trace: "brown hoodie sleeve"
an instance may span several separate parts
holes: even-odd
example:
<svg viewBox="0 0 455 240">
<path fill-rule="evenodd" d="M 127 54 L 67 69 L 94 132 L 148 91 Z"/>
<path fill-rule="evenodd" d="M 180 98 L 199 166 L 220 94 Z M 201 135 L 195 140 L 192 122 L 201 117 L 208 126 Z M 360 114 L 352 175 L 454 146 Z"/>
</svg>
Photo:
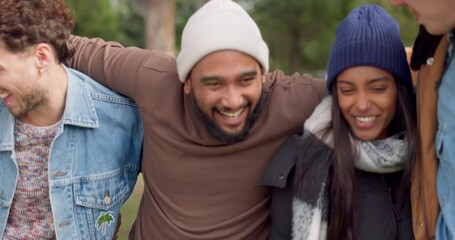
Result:
<svg viewBox="0 0 455 240">
<path fill-rule="evenodd" d="M 280 69 L 266 74 L 265 92 L 269 93 L 269 104 L 270 118 L 282 119 L 283 121 L 277 124 L 283 124 L 284 121 L 287 124 L 297 123 L 301 125 L 293 132 L 299 134 L 303 133 L 303 125 L 307 118 L 310 117 L 315 108 L 326 95 L 326 80 L 315 78 L 309 75 L 296 73 L 289 75 L 285 75 Z M 272 114 L 276 114 L 280 117 L 272 115 Z"/>
<path fill-rule="evenodd" d="M 86 38 L 72 35 L 70 39 L 75 48 L 75 54 L 64 64 L 70 67 L 84 73 L 104 85 L 122 94 L 134 99 L 142 84 L 138 84 L 142 81 L 153 81 L 155 74 L 159 74 L 163 72 L 176 72 L 175 61 L 172 57 L 162 52 L 136 48 L 137 47 L 125 47 L 116 42 L 105 41 L 99 38 Z"/>
</svg>

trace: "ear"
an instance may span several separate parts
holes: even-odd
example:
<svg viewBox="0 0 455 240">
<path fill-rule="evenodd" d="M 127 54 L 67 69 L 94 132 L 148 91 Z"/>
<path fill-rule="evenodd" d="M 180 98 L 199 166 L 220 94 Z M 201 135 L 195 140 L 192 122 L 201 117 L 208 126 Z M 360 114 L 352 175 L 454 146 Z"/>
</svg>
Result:
<svg viewBox="0 0 455 240">
<path fill-rule="evenodd" d="M 184 93 L 186 94 L 190 94 L 191 90 L 191 85 L 190 78 L 186 78 L 188 79 L 184 82 Z"/>
<path fill-rule="evenodd" d="M 35 49 L 35 53 L 34 53 L 36 58 L 37 66 L 40 70 L 42 70 L 46 71 L 47 68 L 51 62 L 55 61 L 54 59 L 53 50 L 51 46 L 49 44 L 45 43 L 40 43 L 39 45 L 38 43 Z"/>
</svg>

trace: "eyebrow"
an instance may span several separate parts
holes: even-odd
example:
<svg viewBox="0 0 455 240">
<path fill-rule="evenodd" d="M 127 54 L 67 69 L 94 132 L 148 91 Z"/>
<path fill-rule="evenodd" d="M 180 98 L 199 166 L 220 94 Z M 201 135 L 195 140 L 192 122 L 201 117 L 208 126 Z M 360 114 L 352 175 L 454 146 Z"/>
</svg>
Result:
<svg viewBox="0 0 455 240">
<path fill-rule="evenodd" d="M 387 77 L 377 77 L 379 78 L 375 78 L 367 80 L 367 84 L 371 84 L 379 81 L 388 80 L 391 78 Z M 342 83 L 350 85 L 354 85 L 354 84 L 346 80 L 340 79 L 339 80 L 338 78 L 337 83 Z"/>
<path fill-rule="evenodd" d="M 200 80 L 201 83 L 213 81 L 220 79 L 219 77 L 215 76 L 203 76 L 205 77 L 201 77 Z"/>
<path fill-rule="evenodd" d="M 257 70 L 250 70 L 252 71 L 245 72 L 240 75 L 240 77 L 252 77 L 257 75 L 258 74 Z"/>
<path fill-rule="evenodd" d="M 237 76 L 236 78 L 253 77 L 257 75 L 258 74 L 257 70 L 253 70 L 245 72 L 244 72 Z M 212 81 L 218 80 L 222 79 L 218 76 L 214 75 L 210 76 L 205 76 L 200 78 L 200 82 L 202 83 Z"/>
</svg>

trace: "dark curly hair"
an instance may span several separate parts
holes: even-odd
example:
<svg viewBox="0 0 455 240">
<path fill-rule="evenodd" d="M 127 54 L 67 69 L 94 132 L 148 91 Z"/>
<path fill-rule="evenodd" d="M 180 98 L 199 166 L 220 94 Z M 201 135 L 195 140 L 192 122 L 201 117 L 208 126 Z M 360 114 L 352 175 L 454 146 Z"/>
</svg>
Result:
<svg viewBox="0 0 455 240">
<path fill-rule="evenodd" d="M 56 58 L 60 63 L 71 57 L 74 52 L 73 46 L 70 44 L 69 37 L 74 26 L 74 20 L 70 10 L 63 0 L 0 0 L 0 38 L 5 44 L 8 49 L 13 52 L 21 52 L 29 47 L 39 43 L 48 43 L 53 47 L 56 53 Z"/>
</svg>

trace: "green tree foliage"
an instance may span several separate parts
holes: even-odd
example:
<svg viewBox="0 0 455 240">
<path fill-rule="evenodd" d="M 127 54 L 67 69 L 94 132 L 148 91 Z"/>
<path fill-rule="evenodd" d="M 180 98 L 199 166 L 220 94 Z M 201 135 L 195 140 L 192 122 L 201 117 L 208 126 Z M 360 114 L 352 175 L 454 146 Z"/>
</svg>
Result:
<svg viewBox="0 0 455 240">
<path fill-rule="evenodd" d="M 134 10 L 130 0 L 117 0 L 118 2 L 116 6 L 116 12 L 118 13 L 120 20 L 120 27 L 126 36 L 125 43 L 123 44 L 130 46 L 144 47 L 144 22 L 142 17 Z"/>
<path fill-rule="evenodd" d="M 332 45 L 337 24 L 354 8 L 361 5 L 374 3 L 383 6 L 399 23 L 401 27 L 401 34 L 405 45 L 412 45 L 418 29 L 417 25 L 412 17 L 404 8 L 393 8 L 387 0 L 287 0 L 283 1 L 271 0 L 236 0 L 248 11 L 257 22 L 270 49 L 270 56 L 271 69 L 281 69 L 291 75 L 294 71 L 311 73 L 322 77 Z M 101 37 L 105 39 L 118 41 L 126 45 L 132 45 L 144 47 L 144 25 L 143 20 L 132 8 L 131 0 L 66 0 L 74 10 L 77 22 L 75 34 L 92 37 Z M 184 25 L 188 19 L 206 0 L 176 0 L 175 20 L 176 44 L 176 52 L 179 53 L 180 40 Z"/>
<path fill-rule="evenodd" d="M 176 9 L 175 20 L 176 42 L 176 52 L 179 52 L 181 43 L 181 35 L 184 27 L 189 17 L 204 3 L 200 1 L 202 0 L 176 0 Z"/>
<path fill-rule="evenodd" d="M 141 47 L 143 45 L 143 20 L 133 11 L 129 0 L 65 0 L 68 5 L 72 8 L 76 21 L 76 25 L 73 34 L 90 37 L 100 37 L 104 39 L 117 41 L 128 46 L 132 45 Z"/>
<path fill-rule="evenodd" d="M 296 71 L 307 72 L 323 68 L 330 50 L 329 46 L 333 40 L 332 32 L 338 22 L 350 8 L 346 7 L 345 0 L 339 0 L 335 1 L 329 0 L 306 1 L 296 0 L 281 1 L 267 0 L 255 0 L 251 13 L 258 23 L 270 49 L 271 63 L 271 67 L 281 69 L 288 73 Z"/>
<path fill-rule="evenodd" d="M 270 49 L 271 69 L 281 69 L 289 74 L 296 71 L 302 72 L 306 72 L 323 77 L 324 71 L 334 38 L 335 30 L 338 24 L 353 8 L 364 4 L 373 3 L 381 5 L 395 17 L 405 31 L 401 30 L 405 45 L 410 45 L 417 32 L 417 26 L 409 15 L 402 9 L 396 9 L 391 7 L 387 0 L 339 0 L 335 1 L 331 0 L 315 0 L 311 1 L 293 0 L 282 1 L 268 0 L 242 0 L 252 7 L 250 11 L 258 23 Z"/>
</svg>

